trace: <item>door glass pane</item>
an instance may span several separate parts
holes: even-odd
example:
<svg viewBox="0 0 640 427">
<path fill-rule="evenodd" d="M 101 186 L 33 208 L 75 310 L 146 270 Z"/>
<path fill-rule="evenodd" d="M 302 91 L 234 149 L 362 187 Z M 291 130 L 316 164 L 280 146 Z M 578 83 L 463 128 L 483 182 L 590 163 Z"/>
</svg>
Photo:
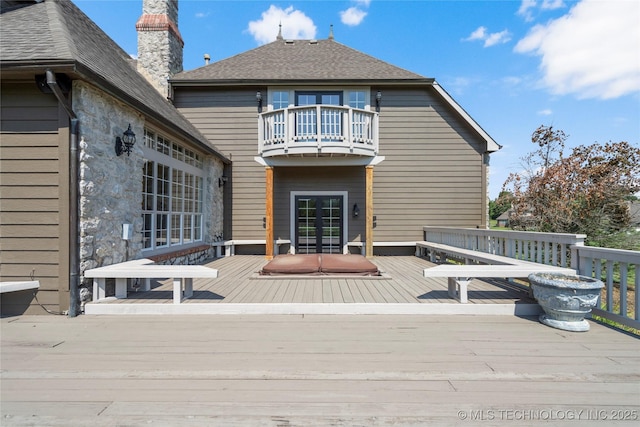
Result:
<svg viewBox="0 0 640 427">
<path fill-rule="evenodd" d="M 340 101 L 340 97 L 341 98 L 339 94 L 322 94 L 320 103 L 326 105 L 341 105 Z"/>
<path fill-rule="evenodd" d="M 297 198 L 297 252 L 303 254 L 316 253 L 316 200 L 313 198 L 301 198 Z"/>
<path fill-rule="evenodd" d="M 314 105 L 317 103 L 316 98 L 316 94 L 297 94 L 296 97 L 297 95 L 296 105 L 301 106 Z"/>
<path fill-rule="evenodd" d="M 322 198 L 322 253 L 342 253 L 341 240 L 341 233 L 342 229 L 341 225 L 341 198 Z"/>
<path fill-rule="evenodd" d="M 342 197 L 321 196 L 317 197 L 306 197 L 302 196 L 296 198 L 297 214 L 297 219 L 296 252 L 301 254 L 316 253 L 342 253 Z"/>
</svg>

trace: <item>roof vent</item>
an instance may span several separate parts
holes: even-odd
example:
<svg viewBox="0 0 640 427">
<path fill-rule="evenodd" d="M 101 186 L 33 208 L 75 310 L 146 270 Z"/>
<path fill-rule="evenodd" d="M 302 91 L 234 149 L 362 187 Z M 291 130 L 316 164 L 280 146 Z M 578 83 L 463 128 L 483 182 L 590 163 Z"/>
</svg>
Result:
<svg viewBox="0 0 640 427">
<path fill-rule="evenodd" d="M 294 40 L 293 40 L 287 39 L 289 40 L 285 40 L 285 44 L 288 45 L 292 45 L 294 44 Z"/>
<path fill-rule="evenodd" d="M 309 44 L 313 45 L 318 44 L 318 41 L 315 39 L 313 39 L 309 41 Z"/>
</svg>

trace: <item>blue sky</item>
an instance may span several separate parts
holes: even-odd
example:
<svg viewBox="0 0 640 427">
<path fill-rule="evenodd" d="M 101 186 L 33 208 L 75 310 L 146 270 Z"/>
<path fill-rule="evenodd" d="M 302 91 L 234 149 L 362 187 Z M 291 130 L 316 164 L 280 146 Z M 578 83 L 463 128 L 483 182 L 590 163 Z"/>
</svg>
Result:
<svg viewBox="0 0 640 427">
<path fill-rule="evenodd" d="M 495 199 L 509 173 L 520 171 L 520 158 L 535 149 L 529 138 L 539 125 L 552 125 L 569 135 L 567 147 L 587 144 L 624 141 L 640 146 L 640 0 L 502 0 L 438 0 L 394 1 L 390 0 L 322 1 L 269 1 L 179 0 L 179 25 L 184 41 L 184 70 L 190 70 L 204 65 L 203 55 L 208 52 L 212 62 L 238 54 L 275 39 L 280 22 L 284 38 L 327 38 L 332 24 L 336 41 L 390 63 L 438 81 L 455 99 L 503 148 L 491 156 L 490 197 Z M 142 0 L 73 0 L 77 5 L 131 56 L 137 55 L 135 23 L 142 13 Z"/>
</svg>

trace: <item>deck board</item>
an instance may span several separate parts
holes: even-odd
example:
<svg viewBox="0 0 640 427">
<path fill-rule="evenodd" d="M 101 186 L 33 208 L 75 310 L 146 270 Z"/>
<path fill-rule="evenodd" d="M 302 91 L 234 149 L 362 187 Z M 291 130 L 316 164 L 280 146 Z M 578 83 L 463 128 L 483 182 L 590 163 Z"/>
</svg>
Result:
<svg viewBox="0 0 640 427">
<path fill-rule="evenodd" d="M 385 278 L 369 278 L 361 276 L 345 277 L 334 277 L 321 276 L 310 278 L 288 277 L 260 277 L 256 274 L 266 262 L 263 256 L 246 256 L 242 255 L 213 260 L 205 265 L 219 270 L 218 279 L 194 279 L 194 296 L 183 303 L 190 304 L 208 303 L 217 304 L 329 303 L 406 304 L 433 304 L 454 302 L 447 294 L 447 278 L 422 278 L 422 269 L 435 265 L 425 259 L 413 256 L 375 257 L 371 260 L 385 273 Z M 512 304 L 523 301 L 533 302 L 526 293 L 503 280 L 489 279 L 475 279 L 469 287 L 469 304 Z M 172 285 L 170 280 L 152 281 L 152 290 L 147 292 L 129 292 L 127 299 L 113 300 L 111 304 L 171 303 Z"/>
<path fill-rule="evenodd" d="M 392 426 L 541 425 L 566 426 L 636 425 L 640 404 L 637 397 L 640 380 L 640 339 L 591 321 L 592 329 L 587 333 L 571 333 L 549 328 L 530 318 L 511 316 L 339 316 L 289 315 L 213 316 L 209 315 L 137 316 L 23 316 L 2 319 L 0 390 L 2 426 L 204 425 L 245 426 Z M 611 415 L 626 413 L 631 417 L 622 422 L 611 421 Z M 327 289 L 336 281 L 324 279 L 313 283 Z M 294 279 L 267 284 L 294 283 Z"/>
</svg>

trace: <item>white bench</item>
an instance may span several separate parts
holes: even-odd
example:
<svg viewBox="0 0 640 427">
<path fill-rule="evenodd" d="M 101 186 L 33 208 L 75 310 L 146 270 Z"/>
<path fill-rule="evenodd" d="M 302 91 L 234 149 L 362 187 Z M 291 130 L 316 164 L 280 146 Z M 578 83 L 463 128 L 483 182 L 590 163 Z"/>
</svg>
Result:
<svg viewBox="0 0 640 427">
<path fill-rule="evenodd" d="M 93 279 L 93 301 L 96 302 L 106 298 L 106 278 L 112 278 L 116 279 L 115 298 L 127 298 L 127 279 L 144 279 L 142 290 L 150 290 L 150 279 L 172 278 L 173 284 L 173 304 L 180 304 L 183 298 L 190 298 L 193 294 L 193 278 L 218 278 L 218 270 L 198 265 L 157 265 L 147 259 L 130 261 L 84 271 L 84 277 Z"/>
<path fill-rule="evenodd" d="M 391 241 L 375 242 L 374 240 L 373 247 L 411 247 L 416 246 L 416 241 Z M 365 242 L 348 242 L 347 245 L 349 247 L 355 247 L 360 248 L 361 255 L 366 255 L 366 246 Z"/>
<path fill-rule="evenodd" d="M 251 240 L 247 240 L 231 239 L 233 240 L 228 240 L 216 242 L 212 243 L 212 246 L 216 247 L 216 257 L 218 258 L 222 257 L 222 248 L 224 247 L 225 252 L 224 256 L 226 257 L 235 255 L 235 247 L 241 245 L 266 245 L 266 239 Z M 274 241 L 274 254 L 279 254 L 280 250 L 280 246 L 284 244 L 291 244 L 291 241 L 286 239 L 279 239 Z"/>
<path fill-rule="evenodd" d="M 422 241 L 416 242 L 416 255 L 421 257 L 423 249 L 427 251 L 431 262 L 446 262 L 448 255 L 454 258 L 463 259 L 467 265 L 474 262 L 487 264 L 508 265 L 520 264 L 541 265 L 537 263 L 520 260 L 499 255 L 492 254 L 474 250 L 456 247 L 444 244 Z"/>
<path fill-rule="evenodd" d="M 0 282 L 0 293 L 5 293 L 25 290 L 38 289 L 40 285 L 39 281 L 35 281 L 16 281 Z"/>
<path fill-rule="evenodd" d="M 467 290 L 469 282 L 475 278 L 526 278 L 529 274 L 541 272 L 557 272 L 572 275 L 576 274 L 575 270 L 539 264 L 529 263 L 525 264 L 501 265 L 466 265 L 444 264 L 438 265 L 434 267 L 423 269 L 423 276 L 426 278 L 439 277 L 448 277 L 448 293 L 450 297 L 456 299 L 461 303 L 468 303 L 468 294 Z"/>
</svg>

